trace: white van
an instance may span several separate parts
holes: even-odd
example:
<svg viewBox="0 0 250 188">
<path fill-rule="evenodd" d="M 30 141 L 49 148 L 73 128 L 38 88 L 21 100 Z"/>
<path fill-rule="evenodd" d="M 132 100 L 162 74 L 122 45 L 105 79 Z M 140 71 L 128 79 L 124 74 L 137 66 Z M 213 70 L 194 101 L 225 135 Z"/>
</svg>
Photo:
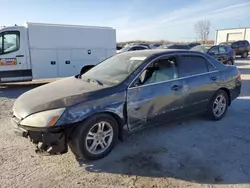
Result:
<svg viewBox="0 0 250 188">
<path fill-rule="evenodd" d="M 115 29 L 107 27 L 85 26 L 63 25 L 54 24 L 32 23 L 28 22 L 23 26 L 4 27 L 0 29 L 0 83 L 6 82 L 29 81 L 36 79 L 44 79 L 65 77 L 74 75 L 79 73 L 84 65 L 94 65 L 106 58 L 111 56 L 116 53 L 116 33 Z"/>
</svg>

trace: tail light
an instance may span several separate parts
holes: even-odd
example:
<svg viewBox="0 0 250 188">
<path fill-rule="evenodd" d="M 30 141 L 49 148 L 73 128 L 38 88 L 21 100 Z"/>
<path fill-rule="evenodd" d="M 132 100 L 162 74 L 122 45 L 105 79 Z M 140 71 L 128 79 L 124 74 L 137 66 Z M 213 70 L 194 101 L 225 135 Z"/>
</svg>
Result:
<svg viewBox="0 0 250 188">
<path fill-rule="evenodd" d="M 235 49 L 234 51 L 233 49 L 233 54 L 236 55 Z"/>
</svg>

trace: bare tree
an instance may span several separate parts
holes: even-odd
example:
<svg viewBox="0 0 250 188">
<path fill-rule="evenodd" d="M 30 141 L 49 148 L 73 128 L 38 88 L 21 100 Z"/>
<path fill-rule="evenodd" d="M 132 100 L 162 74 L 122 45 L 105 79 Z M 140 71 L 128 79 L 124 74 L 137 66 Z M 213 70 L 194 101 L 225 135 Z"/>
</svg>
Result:
<svg viewBox="0 0 250 188">
<path fill-rule="evenodd" d="M 200 38 L 201 42 L 207 43 L 206 42 L 208 39 L 209 34 L 210 30 L 211 22 L 208 20 L 201 20 L 199 21 L 195 24 L 194 29 L 198 37 Z"/>
</svg>

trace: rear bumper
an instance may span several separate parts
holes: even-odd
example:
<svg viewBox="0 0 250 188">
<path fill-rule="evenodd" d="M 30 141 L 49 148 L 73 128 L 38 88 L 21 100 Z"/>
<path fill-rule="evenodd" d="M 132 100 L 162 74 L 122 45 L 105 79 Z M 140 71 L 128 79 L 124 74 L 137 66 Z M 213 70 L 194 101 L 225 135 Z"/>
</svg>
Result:
<svg viewBox="0 0 250 188">
<path fill-rule="evenodd" d="M 241 90 L 241 84 L 242 86 L 241 81 L 237 81 L 236 86 L 235 88 L 231 90 L 230 95 L 231 93 L 231 101 L 232 101 L 238 97 L 240 96 Z"/>
<path fill-rule="evenodd" d="M 66 129 L 58 128 L 59 127 L 53 128 L 40 128 L 23 126 L 19 125 L 12 119 L 12 120 L 14 127 L 14 131 L 16 135 L 26 138 L 29 138 L 31 142 L 35 144 L 37 148 L 36 152 L 50 154 L 52 155 L 59 154 L 67 153 L 68 149 L 67 142 L 67 131 Z"/>
</svg>

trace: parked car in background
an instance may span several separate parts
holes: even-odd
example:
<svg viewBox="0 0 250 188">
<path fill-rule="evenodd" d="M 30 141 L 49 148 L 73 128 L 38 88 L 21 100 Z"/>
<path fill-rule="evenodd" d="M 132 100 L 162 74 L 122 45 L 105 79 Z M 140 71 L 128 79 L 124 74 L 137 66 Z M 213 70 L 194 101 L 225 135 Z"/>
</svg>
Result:
<svg viewBox="0 0 250 188">
<path fill-rule="evenodd" d="M 162 45 L 160 44 L 154 44 L 150 45 L 150 48 L 155 49 L 153 48 L 158 48 Z"/>
<path fill-rule="evenodd" d="M 124 47 L 122 45 L 116 45 L 116 50 L 120 50 Z"/>
<path fill-rule="evenodd" d="M 230 46 L 218 45 L 199 45 L 190 49 L 190 50 L 195 51 L 199 51 L 205 53 L 206 53 L 212 56 L 224 64 L 230 65 L 234 65 L 235 57 L 235 52 Z"/>
<path fill-rule="evenodd" d="M 152 47 L 148 44 L 144 43 L 139 43 L 135 45 L 140 45 L 145 46 L 150 49 Z"/>
<path fill-rule="evenodd" d="M 220 45 L 224 45 L 229 46 L 234 49 L 235 53 L 235 55 L 239 55 L 243 58 L 245 58 L 249 55 L 250 49 L 250 45 L 248 41 L 246 40 L 241 40 L 237 41 L 231 42 L 226 42 L 220 43 Z"/>
<path fill-rule="evenodd" d="M 158 50 L 152 49 L 121 53 L 115 55 L 103 61 L 86 72 L 81 74 L 47 84 L 31 90 L 21 95 L 14 103 L 12 120 L 17 134 L 27 137 L 38 146 L 39 151 L 51 154 L 64 153 L 68 151 L 67 143 L 78 157 L 93 160 L 102 158 L 110 152 L 116 143 L 117 139 L 141 129 L 166 122 L 189 115 L 204 112 L 213 120 L 219 120 L 225 116 L 228 107 L 234 99 L 238 97 L 241 91 L 241 85 L 240 74 L 236 66 L 226 66 L 210 56 L 199 52 L 184 50 Z"/>
<path fill-rule="evenodd" d="M 148 49 L 150 48 L 144 45 L 128 45 L 122 48 L 122 49 L 117 51 L 117 53 L 120 53 L 130 51 L 135 51 Z"/>
<path fill-rule="evenodd" d="M 193 42 L 188 44 L 190 47 L 191 48 L 202 44 L 198 42 Z"/>
<path fill-rule="evenodd" d="M 187 44 L 171 44 L 167 45 L 163 45 L 158 48 L 165 49 L 186 49 L 186 50 L 190 49 L 190 46 Z"/>
</svg>

